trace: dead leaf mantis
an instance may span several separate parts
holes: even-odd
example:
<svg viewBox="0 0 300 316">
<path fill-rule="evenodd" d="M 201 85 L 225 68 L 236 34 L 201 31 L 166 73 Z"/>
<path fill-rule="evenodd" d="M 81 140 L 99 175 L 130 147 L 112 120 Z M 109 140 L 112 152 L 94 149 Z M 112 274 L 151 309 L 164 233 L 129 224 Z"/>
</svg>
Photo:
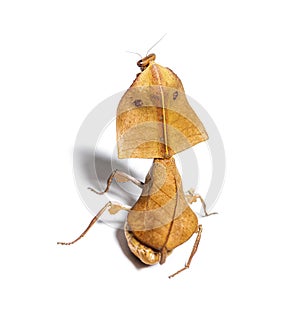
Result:
<svg viewBox="0 0 300 316">
<path fill-rule="evenodd" d="M 181 81 L 173 71 L 159 65 L 155 62 L 156 55 L 151 53 L 137 62 L 141 71 L 122 98 L 118 106 L 116 123 L 118 152 L 119 158 L 150 158 L 154 161 L 143 183 L 122 171 L 114 170 L 107 181 L 107 187 L 102 193 L 90 188 L 94 193 L 103 194 L 108 191 L 113 180 L 120 182 L 130 181 L 142 189 L 141 196 L 131 208 L 125 206 L 109 202 L 99 211 L 82 234 L 71 242 L 57 242 L 63 245 L 70 245 L 81 239 L 106 210 L 113 214 L 121 210 L 127 210 L 128 214 L 124 229 L 129 248 L 143 263 L 150 265 L 157 263 L 163 264 L 172 250 L 187 241 L 195 233 L 196 239 L 189 258 L 184 267 L 169 276 L 171 278 L 190 267 L 192 259 L 196 252 L 201 238 L 202 227 L 189 205 L 199 199 L 202 203 L 205 215 L 212 215 L 207 213 L 205 203 L 201 196 L 191 190 L 184 194 L 181 177 L 177 169 L 173 155 L 208 139 L 205 128 L 187 101 Z"/>
</svg>

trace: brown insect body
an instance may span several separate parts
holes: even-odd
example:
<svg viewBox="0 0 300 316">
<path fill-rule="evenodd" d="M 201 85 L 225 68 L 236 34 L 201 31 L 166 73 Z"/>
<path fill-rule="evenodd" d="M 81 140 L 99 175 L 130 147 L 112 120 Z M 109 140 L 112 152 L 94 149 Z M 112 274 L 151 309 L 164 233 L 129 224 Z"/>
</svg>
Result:
<svg viewBox="0 0 300 316">
<path fill-rule="evenodd" d="M 116 169 L 108 179 L 105 191 L 101 192 L 90 189 L 99 194 L 107 192 L 113 179 L 119 182 L 130 181 L 142 188 L 142 192 L 136 203 L 130 208 L 108 202 L 98 213 L 84 232 L 76 239 L 69 243 L 59 243 L 66 245 L 72 244 L 84 236 L 93 224 L 100 218 L 104 211 L 109 210 L 112 215 L 122 209 L 128 210 L 129 212 L 125 226 L 125 235 L 130 249 L 141 261 L 147 264 L 164 263 L 167 257 L 173 249 L 187 241 L 193 234 L 197 233 L 196 240 L 190 256 L 184 268 L 170 276 L 171 277 L 188 268 L 199 244 L 202 228 L 198 223 L 197 217 L 188 205 L 199 198 L 203 205 L 205 215 L 207 215 L 204 200 L 190 190 L 188 195 L 184 194 L 181 177 L 177 169 L 173 155 L 209 138 L 203 125 L 187 101 L 181 81 L 174 72 L 155 63 L 155 55 L 151 54 L 137 62 L 141 70 L 132 84 L 123 96 L 118 106 L 116 123 L 118 152 L 119 158 L 149 158 L 154 159 L 144 183 Z"/>
<path fill-rule="evenodd" d="M 142 193 L 140 197 L 129 213 L 127 219 L 127 230 L 132 232 L 135 238 L 144 245 L 149 247 L 157 252 L 161 253 L 159 263 L 164 263 L 166 258 L 166 254 L 187 240 L 197 231 L 198 225 L 198 221 L 196 215 L 190 208 L 186 201 L 181 182 L 181 178 L 176 167 L 174 157 L 167 159 L 155 159 L 151 168 L 146 178 Z"/>
<path fill-rule="evenodd" d="M 155 158 L 152 167 L 147 175 L 141 196 L 129 212 L 125 227 L 128 244 L 132 252 L 146 264 L 164 263 L 168 254 L 175 248 L 188 240 L 199 229 L 197 217 L 188 204 L 183 191 L 181 178 L 178 172 L 173 155 L 198 143 L 207 140 L 208 136 L 201 122 L 187 101 L 182 83 L 173 71 L 155 63 L 155 54 L 150 54 L 136 63 L 140 67 L 141 72 L 121 99 L 117 112 L 117 139 L 120 158 Z"/>
</svg>

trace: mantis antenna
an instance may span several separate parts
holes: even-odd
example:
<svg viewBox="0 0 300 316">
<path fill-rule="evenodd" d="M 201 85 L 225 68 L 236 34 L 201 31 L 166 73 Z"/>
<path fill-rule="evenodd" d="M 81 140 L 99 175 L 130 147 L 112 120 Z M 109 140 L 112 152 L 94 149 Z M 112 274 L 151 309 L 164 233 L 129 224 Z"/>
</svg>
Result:
<svg viewBox="0 0 300 316">
<path fill-rule="evenodd" d="M 134 54 L 138 55 L 142 60 L 143 56 L 142 55 L 136 52 L 128 51 L 125 52 Z"/>
<path fill-rule="evenodd" d="M 146 54 L 147 57 L 148 55 L 148 53 L 162 40 L 167 34 L 166 32 L 156 43 L 149 48 Z"/>
<path fill-rule="evenodd" d="M 155 44 L 150 47 L 147 52 L 145 56 L 148 56 L 149 52 L 164 38 L 167 34 L 166 32 L 156 43 L 155 41 Z M 126 52 L 138 55 L 142 60 L 143 58 L 144 57 L 140 54 L 136 52 L 130 51 L 126 51 Z"/>
</svg>

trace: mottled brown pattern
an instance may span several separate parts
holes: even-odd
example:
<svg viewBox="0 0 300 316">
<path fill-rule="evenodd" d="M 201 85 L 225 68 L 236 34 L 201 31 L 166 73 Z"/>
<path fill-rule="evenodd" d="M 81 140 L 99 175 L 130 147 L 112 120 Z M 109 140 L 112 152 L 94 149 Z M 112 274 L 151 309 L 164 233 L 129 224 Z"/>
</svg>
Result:
<svg viewBox="0 0 300 316">
<path fill-rule="evenodd" d="M 140 197 L 129 213 L 127 220 L 129 228 L 140 242 L 156 250 L 161 250 L 164 248 L 169 251 L 180 245 L 190 238 L 193 233 L 197 231 L 198 223 L 197 218 L 186 202 L 184 193 L 182 187 L 181 178 L 176 167 L 174 158 L 168 159 L 155 159 L 152 167 L 147 176 L 143 191 Z"/>
<path fill-rule="evenodd" d="M 193 146 L 200 142 L 207 140 L 208 136 L 203 125 L 189 104 L 185 95 L 183 86 L 180 80 L 174 72 L 168 68 L 161 66 L 154 61 L 153 56 L 144 62 L 142 67 L 143 71 L 139 74 L 122 98 L 119 104 L 117 112 L 117 133 L 118 153 L 120 158 L 168 158 L 177 153 Z M 139 100 L 138 104 L 143 104 L 143 106 L 136 106 L 136 100 Z"/>
</svg>

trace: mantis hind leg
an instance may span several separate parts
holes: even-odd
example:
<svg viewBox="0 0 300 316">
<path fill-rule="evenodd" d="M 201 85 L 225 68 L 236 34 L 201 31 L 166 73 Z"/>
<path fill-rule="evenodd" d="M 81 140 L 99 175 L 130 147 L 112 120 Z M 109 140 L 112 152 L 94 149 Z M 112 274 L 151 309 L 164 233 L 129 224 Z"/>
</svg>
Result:
<svg viewBox="0 0 300 316">
<path fill-rule="evenodd" d="M 189 204 L 191 204 L 197 201 L 198 198 L 201 201 L 203 209 L 205 215 L 203 216 L 208 216 L 216 214 L 218 214 L 217 212 L 207 213 L 206 206 L 206 204 L 204 200 L 201 196 L 200 194 L 195 194 L 194 189 L 190 189 L 186 194 L 186 198 Z"/>
<path fill-rule="evenodd" d="M 99 219 L 103 213 L 107 210 L 112 214 L 114 214 L 121 210 L 131 210 L 128 207 L 117 204 L 113 204 L 112 202 L 108 202 L 94 217 L 90 223 L 85 230 L 81 233 L 79 237 L 78 237 L 74 240 L 70 242 L 57 242 L 57 244 L 64 245 L 69 245 L 73 244 L 79 240 L 86 235 L 86 234 L 89 230 Z"/>
<path fill-rule="evenodd" d="M 196 230 L 197 236 L 193 247 L 189 258 L 187 262 L 184 267 L 173 274 L 172 274 L 168 277 L 171 278 L 175 276 L 185 270 L 189 268 L 192 260 L 194 256 L 197 251 L 198 247 L 201 237 L 202 229 L 202 225 L 199 225 L 197 231 Z"/>
<path fill-rule="evenodd" d="M 105 190 L 102 192 L 100 192 L 90 187 L 88 187 L 88 189 L 97 194 L 101 195 L 107 192 L 109 192 L 108 191 L 113 180 L 114 179 L 118 182 L 126 182 L 130 181 L 141 188 L 143 188 L 144 183 L 125 173 L 117 169 L 112 172 L 107 181 L 107 185 Z"/>
</svg>

